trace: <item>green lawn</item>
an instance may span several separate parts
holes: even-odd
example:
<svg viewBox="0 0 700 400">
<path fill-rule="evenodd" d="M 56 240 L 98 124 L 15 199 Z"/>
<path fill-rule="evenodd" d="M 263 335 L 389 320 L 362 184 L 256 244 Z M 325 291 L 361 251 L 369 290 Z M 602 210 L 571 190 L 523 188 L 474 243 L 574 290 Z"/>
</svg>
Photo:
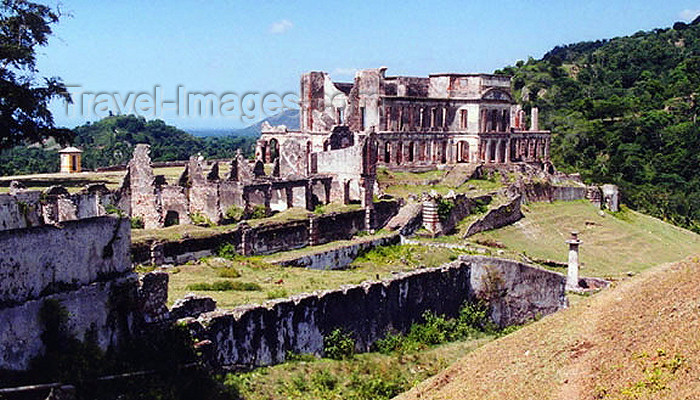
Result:
<svg viewBox="0 0 700 400">
<path fill-rule="evenodd" d="M 480 233 L 470 238 L 471 241 L 496 241 L 506 246 L 506 252 L 516 258 L 521 251 L 532 257 L 566 262 L 568 245 L 564 244 L 572 230 L 580 232 L 580 238 L 583 242 L 580 248 L 581 273 L 585 276 L 620 277 L 631 271 L 635 273 L 658 264 L 679 260 L 689 255 L 700 254 L 700 236 L 691 232 L 663 222 L 655 218 L 626 209 L 616 214 L 602 212 L 587 201 L 573 201 L 575 202 L 534 203 L 523 206 L 525 217 L 513 225 L 496 230 Z"/>
<path fill-rule="evenodd" d="M 170 274 L 169 291 L 169 304 L 191 292 L 215 298 L 219 308 L 230 308 L 247 303 L 260 303 L 271 298 L 284 297 L 294 294 L 319 290 L 336 289 L 345 284 L 358 284 L 364 281 L 388 278 L 395 271 L 405 271 L 423 267 L 437 267 L 464 253 L 458 250 L 429 248 L 420 246 L 397 246 L 384 247 L 368 252 L 364 257 L 360 257 L 350 268 L 343 270 L 329 270 L 323 271 L 270 265 L 269 262 L 276 259 L 279 255 L 243 258 L 228 260 L 220 258 L 205 258 L 197 262 L 168 269 Z M 256 291 L 197 291 L 188 289 L 187 286 L 196 283 L 211 283 L 227 280 L 259 284 L 262 290 Z M 218 276 L 224 268 L 234 268 L 240 273 L 239 277 L 229 278 Z M 314 248 L 303 249 L 308 251 Z"/>
</svg>

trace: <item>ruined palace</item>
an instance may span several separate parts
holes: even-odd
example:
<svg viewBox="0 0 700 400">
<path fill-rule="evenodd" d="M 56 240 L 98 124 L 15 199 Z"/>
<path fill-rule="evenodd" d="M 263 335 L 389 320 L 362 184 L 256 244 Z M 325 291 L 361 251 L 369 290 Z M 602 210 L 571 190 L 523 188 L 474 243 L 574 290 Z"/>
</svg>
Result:
<svg viewBox="0 0 700 400">
<path fill-rule="evenodd" d="M 438 165 L 464 163 L 481 164 L 518 162 L 545 163 L 549 162 L 550 132 L 538 128 L 538 109 L 532 108 L 529 127 L 526 127 L 526 114 L 513 99 L 510 88 L 510 78 L 506 76 L 483 74 L 432 74 L 427 77 L 385 76 L 386 68 L 357 71 L 353 84 L 332 82 L 327 72 L 310 72 L 302 75 L 300 89 L 300 131 L 291 131 L 282 126 L 275 127 L 265 124 L 257 146 L 256 157 L 264 162 L 272 162 L 279 157 L 289 157 L 292 150 L 296 172 L 300 174 L 314 173 L 321 165 L 314 153 L 353 145 L 353 133 L 377 133 L 377 164 L 393 168 L 434 167 Z"/>
</svg>

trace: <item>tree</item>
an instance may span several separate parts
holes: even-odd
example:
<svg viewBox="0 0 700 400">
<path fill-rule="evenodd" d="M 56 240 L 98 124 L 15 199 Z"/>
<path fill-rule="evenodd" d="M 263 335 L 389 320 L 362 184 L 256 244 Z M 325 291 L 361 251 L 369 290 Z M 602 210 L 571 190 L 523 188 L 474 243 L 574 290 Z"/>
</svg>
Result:
<svg viewBox="0 0 700 400">
<path fill-rule="evenodd" d="M 70 130 L 56 128 L 48 104 L 52 99 L 57 98 L 70 102 L 71 100 L 61 79 L 57 77 L 38 77 L 36 66 L 36 48 L 42 46 L 46 46 L 52 31 L 51 26 L 59 21 L 61 14 L 47 6 L 23 0 L 0 0 L 0 149 L 6 149 L 19 144 L 35 143 L 52 136 L 61 143 L 67 143 L 73 135 Z"/>
</svg>

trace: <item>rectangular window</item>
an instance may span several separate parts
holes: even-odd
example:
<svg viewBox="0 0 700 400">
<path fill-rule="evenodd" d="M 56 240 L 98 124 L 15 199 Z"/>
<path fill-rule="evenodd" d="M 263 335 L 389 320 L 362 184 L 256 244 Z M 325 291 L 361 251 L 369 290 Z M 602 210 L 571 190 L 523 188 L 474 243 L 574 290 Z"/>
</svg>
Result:
<svg viewBox="0 0 700 400">
<path fill-rule="evenodd" d="M 344 111 L 341 107 L 337 107 L 339 108 L 336 108 L 337 119 L 337 123 L 338 125 L 342 125 L 344 122 Z"/>
<path fill-rule="evenodd" d="M 467 110 L 460 110 L 460 125 L 461 129 L 466 130 L 468 127 L 468 117 Z"/>
<path fill-rule="evenodd" d="M 385 118 L 385 130 L 387 131 L 391 130 L 392 107 L 386 107 Z"/>
<path fill-rule="evenodd" d="M 364 131 L 365 129 L 365 107 L 360 107 L 360 131 Z"/>
</svg>

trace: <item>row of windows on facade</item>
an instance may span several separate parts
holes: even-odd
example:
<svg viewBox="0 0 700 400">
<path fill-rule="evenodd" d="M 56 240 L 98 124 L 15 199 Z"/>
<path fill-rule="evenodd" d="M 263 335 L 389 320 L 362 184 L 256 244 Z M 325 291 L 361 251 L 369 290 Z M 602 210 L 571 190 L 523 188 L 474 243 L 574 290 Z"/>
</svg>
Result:
<svg viewBox="0 0 700 400">
<path fill-rule="evenodd" d="M 390 131 L 397 130 L 402 132 L 407 125 L 411 129 L 418 128 L 422 129 L 431 128 L 449 128 L 448 113 L 448 108 L 442 107 L 422 107 L 418 108 L 410 107 L 398 107 L 395 109 L 391 107 L 385 107 L 384 131 Z M 481 110 L 480 131 L 485 132 L 507 131 L 510 127 L 510 110 L 495 110 Z M 468 130 L 468 110 L 462 109 L 459 112 L 459 129 L 464 130 Z M 360 129 L 365 130 L 366 111 L 365 107 L 360 107 Z M 338 124 L 344 124 L 343 108 L 336 108 L 336 119 Z M 413 124 L 418 121 L 418 126 Z M 417 121 L 413 119 L 417 117 Z"/>
</svg>

